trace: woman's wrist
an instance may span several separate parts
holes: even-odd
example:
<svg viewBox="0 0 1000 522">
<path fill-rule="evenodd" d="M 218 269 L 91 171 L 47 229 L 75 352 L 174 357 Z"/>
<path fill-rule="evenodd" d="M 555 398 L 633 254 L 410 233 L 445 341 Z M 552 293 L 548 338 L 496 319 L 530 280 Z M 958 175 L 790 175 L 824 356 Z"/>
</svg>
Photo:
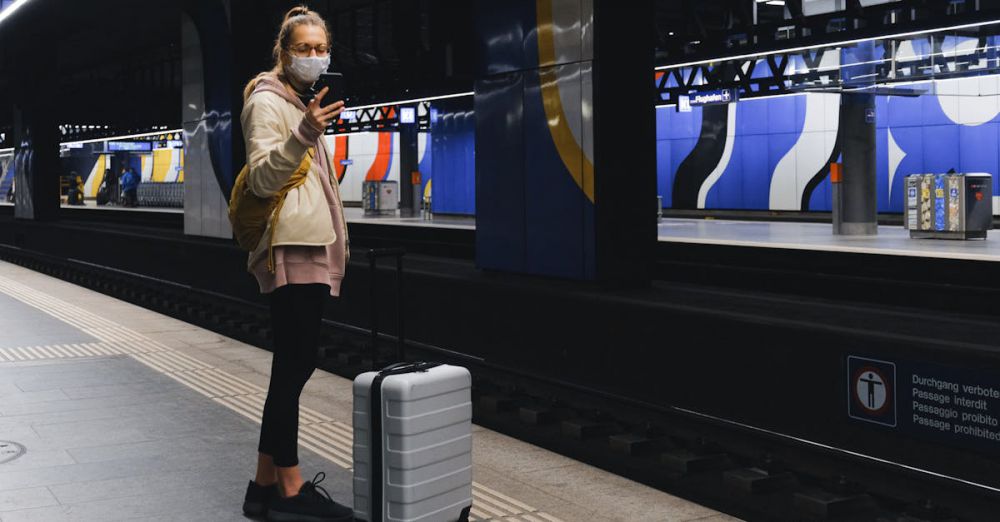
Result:
<svg viewBox="0 0 1000 522">
<path fill-rule="evenodd" d="M 323 129 L 317 129 L 314 125 L 309 122 L 308 118 L 303 117 L 297 129 L 293 129 L 293 134 L 304 144 L 308 146 L 314 146 L 323 133 Z"/>
</svg>

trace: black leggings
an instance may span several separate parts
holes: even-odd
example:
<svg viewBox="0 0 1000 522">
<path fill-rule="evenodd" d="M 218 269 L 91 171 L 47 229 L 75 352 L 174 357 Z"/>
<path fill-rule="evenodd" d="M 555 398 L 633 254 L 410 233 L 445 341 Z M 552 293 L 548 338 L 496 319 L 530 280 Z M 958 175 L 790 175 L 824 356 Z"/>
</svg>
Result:
<svg viewBox="0 0 1000 522">
<path fill-rule="evenodd" d="M 264 407 L 258 452 L 272 456 L 275 466 L 289 467 L 298 465 L 297 445 L 299 413 L 299 399 L 304 386 L 316 368 L 318 356 L 318 341 L 324 305 L 330 292 L 330 286 L 322 284 L 297 284 L 283 286 L 275 290 L 270 297 L 273 338 L 273 350 L 272 367 L 268 392 Z"/>
</svg>

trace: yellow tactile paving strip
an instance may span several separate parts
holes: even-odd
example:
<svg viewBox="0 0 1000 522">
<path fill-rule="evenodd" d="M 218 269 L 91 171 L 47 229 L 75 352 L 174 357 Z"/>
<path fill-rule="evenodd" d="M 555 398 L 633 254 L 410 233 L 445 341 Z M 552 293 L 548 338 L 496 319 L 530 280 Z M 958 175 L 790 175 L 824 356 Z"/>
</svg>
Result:
<svg viewBox="0 0 1000 522">
<path fill-rule="evenodd" d="M 67 358 L 114 356 L 128 356 L 177 381 L 254 422 L 260 423 L 266 390 L 105 318 L 7 278 L 0 277 L 1 292 L 77 328 L 99 342 L 4 348 L 0 349 L 0 363 Z M 352 445 L 353 431 L 350 425 L 305 407 L 300 407 L 300 444 L 346 470 L 352 469 Z M 481 484 L 473 482 L 474 505 L 472 511 L 474 521 L 530 522 L 562 522 L 561 520 Z"/>
</svg>

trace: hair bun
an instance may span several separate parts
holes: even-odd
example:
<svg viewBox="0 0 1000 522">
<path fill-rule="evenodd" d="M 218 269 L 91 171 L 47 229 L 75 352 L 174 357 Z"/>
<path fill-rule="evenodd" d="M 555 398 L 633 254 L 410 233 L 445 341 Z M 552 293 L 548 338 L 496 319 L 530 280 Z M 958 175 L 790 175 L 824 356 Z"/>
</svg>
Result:
<svg viewBox="0 0 1000 522">
<path fill-rule="evenodd" d="M 310 14 L 310 10 L 307 6 L 302 5 L 291 8 L 286 14 L 284 20 L 287 21 L 292 18 L 297 16 L 306 15 Z"/>
</svg>

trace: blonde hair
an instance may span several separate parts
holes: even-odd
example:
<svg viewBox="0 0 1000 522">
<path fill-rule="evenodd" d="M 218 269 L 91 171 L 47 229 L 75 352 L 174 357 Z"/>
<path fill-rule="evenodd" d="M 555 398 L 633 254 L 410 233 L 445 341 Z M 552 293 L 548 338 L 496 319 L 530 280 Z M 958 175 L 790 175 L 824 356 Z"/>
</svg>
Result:
<svg viewBox="0 0 1000 522">
<path fill-rule="evenodd" d="M 261 73 L 249 81 L 244 90 L 244 103 L 250 97 L 262 76 L 273 74 L 283 80 L 285 76 L 281 54 L 288 47 L 291 36 L 296 28 L 302 25 L 311 25 L 321 27 L 327 35 L 328 43 L 331 39 L 330 32 L 324 19 L 317 12 L 310 10 L 306 5 L 300 5 L 289 10 L 286 14 L 282 23 L 272 51 L 274 65 L 272 69 Z"/>
</svg>

